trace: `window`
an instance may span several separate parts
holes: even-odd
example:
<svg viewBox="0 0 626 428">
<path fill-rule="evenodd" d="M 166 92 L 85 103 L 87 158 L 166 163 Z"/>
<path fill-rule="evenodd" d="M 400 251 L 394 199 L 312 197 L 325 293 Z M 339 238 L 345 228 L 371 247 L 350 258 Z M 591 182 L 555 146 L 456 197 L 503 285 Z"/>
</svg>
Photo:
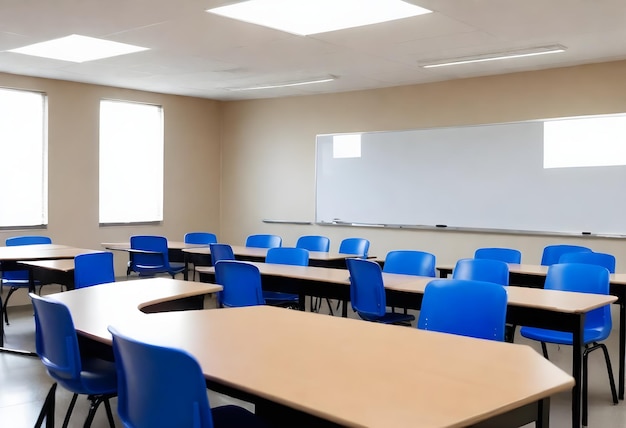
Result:
<svg viewBox="0 0 626 428">
<path fill-rule="evenodd" d="M 163 116 L 161 106 L 117 101 L 102 100 L 100 104 L 100 142 L 99 153 L 100 157 L 99 180 L 99 220 L 101 224 L 163 221 Z"/>
<path fill-rule="evenodd" d="M 0 182 L 4 183 L 0 213 L 0 227 L 46 226 L 48 221 L 47 202 L 48 180 L 47 167 L 47 114 L 45 94 L 35 92 L 7 89 L 0 89 Z"/>
<path fill-rule="evenodd" d="M 546 121 L 544 125 L 544 168 L 586 167 L 593 166 L 607 166 L 626 165 L 626 116 L 622 115 L 609 116 L 585 117 L 578 118 Z"/>
<path fill-rule="evenodd" d="M 361 134 L 345 134 L 343 135 L 337 135 L 333 136 L 333 158 L 361 158 Z"/>
</svg>

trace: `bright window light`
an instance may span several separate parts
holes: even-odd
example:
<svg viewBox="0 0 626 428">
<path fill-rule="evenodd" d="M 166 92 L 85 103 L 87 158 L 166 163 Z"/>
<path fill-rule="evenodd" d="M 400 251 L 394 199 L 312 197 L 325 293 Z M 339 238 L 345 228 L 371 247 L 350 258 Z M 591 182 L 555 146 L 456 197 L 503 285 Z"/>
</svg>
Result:
<svg viewBox="0 0 626 428">
<path fill-rule="evenodd" d="M 626 165 L 626 116 L 606 116 L 602 117 L 580 118 L 546 121 L 544 125 L 544 168 L 588 167 L 593 166 L 605 166 Z"/>
<path fill-rule="evenodd" d="M 251 0 L 207 10 L 211 13 L 300 35 L 314 34 L 379 23 L 430 13 L 431 11 L 400 0 Z"/>
<path fill-rule="evenodd" d="M 164 163 L 163 118 L 161 106 L 117 101 L 102 100 L 100 104 L 99 181 L 99 220 L 100 224 L 146 222 L 163 221 L 163 169 Z"/>
<path fill-rule="evenodd" d="M 357 158 L 361 157 L 361 134 L 348 134 L 346 135 L 337 135 L 333 136 L 333 158 Z"/>
<path fill-rule="evenodd" d="M 147 48 L 74 34 L 69 36 L 30 45 L 14 49 L 8 51 L 11 52 L 35 56 L 79 63 L 121 55 L 147 50 Z"/>
<path fill-rule="evenodd" d="M 0 212 L 0 227 L 42 226 L 48 224 L 48 181 L 47 158 L 47 114 L 45 94 L 16 90 L 0 89 L 0 182 L 4 184 Z"/>
</svg>

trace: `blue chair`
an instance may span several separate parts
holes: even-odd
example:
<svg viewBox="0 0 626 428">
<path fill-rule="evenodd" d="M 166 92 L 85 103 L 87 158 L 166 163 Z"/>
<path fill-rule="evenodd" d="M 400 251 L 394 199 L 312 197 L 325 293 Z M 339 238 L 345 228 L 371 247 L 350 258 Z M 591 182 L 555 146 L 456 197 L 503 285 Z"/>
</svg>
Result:
<svg viewBox="0 0 626 428">
<path fill-rule="evenodd" d="M 51 388 L 35 426 L 40 426 L 45 417 L 54 418 L 54 393 L 57 384 L 72 392 L 73 396 L 64 420 L 64 428 L 68 425 L 78 394 L 87 395 L 90 402 L 90 408 L 84 426 L 89 428 L 100 404 L 104 403 L 110 426 L 115 427 L 109 400 L 117 394 L 117 379 L 115 363 L 81 355 L 77 336 L 70 312 L 64 304 L 45 297 L 40 297 L 34 293 L 30 293 L 35 315 L 36 335 L 36 351 L 49 374 L 55 381 Z"/>
<path fill-rule="evenodd" d="M 305 249 L 309 251 L 320 252 L 329 252 L 330 248 L 330 240 L 328 237 L 317 235 L 307 235 L 299 237 L 296 243 L 296 247 Z"/>
<path fill-rule="evenodd" d="M 490 340 L 503 341 L 504 337 L 507 302 L 507 293 L 503 286 L 490 282 L 453 279 L 440 279 L 432 281 L 426 286 L 417 325 L 418 329 L 448 333 Z"/>
<path fill-rule="evenodd" d="M 606 253 L 588 252 L 573 252 L 564 254 L 559 258 L 559 263 L 576 263 L 591 264 L 605 267 L 611 273 L 615 273 L 616 264 L 616 260 L 615 256 Z"/>
<path fill-rule="evenodd" d="M 309 254 L 308 250 L 302 248 L 288 247 L 269 248 L 264 262 L 272 264 L 281 264 L 303 266 L 309 265 Z M 263 291 L 263 296 L 267 304 L 275 306 L 284 306 L 296 308 L 299 306 L 299 295 L 288 293 L 272 291 Z"/>
<path fill-rule="evenodd" d="M 235 256 L 231 246 L 227 244 L 216 243 L 214 244 L 209 244 L 210 251 L 212 264 L 214 266 L 218 261 L 223 260 L 235 260 Z"/>
<path fill-rule="evenodd" d="M 362 238 L 347 238 L 341 241 L 338 252 L 344 254 L 350 254 L 361 257 L 367 257 L 369 249 L 370 244 L 369 240 Z"/>
<path fill-rule="evenodd" d="M 457 261 L 451 278 L 455 279 L 480 281 L 496 283 L 505 286 L 509 284 L 509 269 L 507 263 L 499 260 L 491 259 L 461 259 Z"/>
<path fill-rule="evenodd" d="M 114 260 L 113 253 L 109 252 L 100 252 L 96 253 L 81 254 L 75 257 L 74 262 L 74 286 L 76 289 L 106 283 L 115 282 L 114 265 Z"/>
<path fill-rule="evenodd" d="M 560 257 L 564 254 L 572 252 L 593 252 L 590 248 L 574 245 L 562 245 L 550 245 L 545 247 L 542 254 L 541 265 L 548 266 L 559 263 Z"/>
<path fill-rule="evenodd" d="M 282 239 L 280 236 L 268 234 L 249 235 L 246 240 L 246 247 L 269 248 L 280 247 L 282 244 Z"/>
<path fill-rule="evenodd" d="M 184 235 L 184 243 L 189 244 L 208 245 L 212 243 L 218 243 L 217 238 L 215 234 L 207 232 L 189 232 Z"/>
<path fill-rule="evenodd" d="M 547 272 L 544 289 L 600 294 L 609 294 L 609 271 L 604 267 L 592 264 L 572 263 L 550 265 Z M 612 320 L 609 304 L 588 313 L 585 319 L 583 344 L 585 348 L 583 352 L 582 395 L 582 419 L 583 425 L 587 425 L 588 415 L 587 395 L 588 383 L 588 354 L 597 349 L 603 349 L 614 405 L 618 403 L 612 368 L 608 352 L 606 346 L 599 342 L 609 337 L 612 327 Z M 546 343 L 553 343 L 561 345 L 571 345 L 573 341 L 572 333 L 531 327 L 522 327 L 520 331 L 521 335 L 529 339 L 540 341 L 544 357 L 548 358 Z"/>
<path fill-rule="evenodd" d="M 236 307 L 260 305 L 265 304 L 262 291 L 261 276 L 259 270 L 256 266 L 245 262 L 232 260 L 221 260 L 215 263 L 215 274 L 217 284 L 222 285 L 223 289 L 219 294 L 219 306 L 228 307 Z"/>
<path fill-rule="evenodd" d="M 130 251 L 131 258 L 128 275 L 132 271 L 137 272 L 140 277 L 146 277 L 153 276 L 160 273 L 168 273 L 173 279 L 175 275 L 184 271 L 184 264 L 180 263 L 169 263 L 169 251 L 167 239 L 163 236 L 145 235 L 136 235 L 130 237 Z"/>
<path fill-rule="evenodd" d="M 242 408 L 232 405 L 210 408 L 206 387 L 206 382 L 201 368 L 195 358 L 185 351 L 141 342 L 120 333 L 116 328 L 109 326 L 108 330 L 113 336 L 113 350 L 117 367 L 118 381 L 118 414 L 126 428 L 163 427 L 191 428 L 264 427 L 264 423 L 253 414 Z"/>
<path fill-rule="evenodd" d="M 433 254 L 426 252 L 411 250 L 397 250 L 387 253 L 383 267 L 383 272 L 410 275 L 436 277 L 436 258 Z"/>
<path fill-rule="evenodd" d="M 4 301 L 3 309 L 4 315 L 4 322 L 9 325 L 7 306 L 10 298 L 14 292 L 20 289 L 30 289 L 29 270 L 10 270 L 10 271 L 1 271 L 1 282 L 3 287 L 9 287 L 8 293 Z M 51 244 L 52 242 L 50 238 L 45 236 L 20 236 L 16 237 L 7 238 L 5 242 L 6 246 L 34 245 L 41 244 Z"/>
<path fill-rule="evenodd" d="M 217 243 L 217 238 L 215 234 L 208 232 L 189 232 L 184 235 L 184 243 L 186 244 L 203 245 L 207 246 L 212 243 Z M 197 257 L 197 255 L 187 253 L 186 256 L 193 265 L 192 272 L 193 270 L 193 276 L 192 278 L 195 282 L 196 275 L 196 271 L 195 266 L 199 264 L 200 257 Z"/>
<path fill-rule="evenodd" d="M 521 264 L 521 253 L 518 249 L 495 247 L 491 247 L 489 248 L 480 248 L 475 251 L 474 258 L 477 259 L 488 259 L 499 260 L 508 263 L 517 264 Z"/>
<path fill-rule="evenodd" d="M 346 260 L 347 265 L 350 275 L 350 296 L 352 308 L 363 320 L 389 324 L 401 324 L 408 325 L 415 319 L 414 315 L 391 312 L 387 311 L 386 302 L 386 296 L 382 274 L 382 270 L 379 264 L 373 261 L 362 259 L 351 258 Z"/>
<path fill-rule="evenodd" d="M 436 277 L 436 258 L 433 254 L 426 252 L 411 250 L 396 250 L 387 253 L 383 266 L 383 272 L 390 273 L 410 275 Z M 391 310 L 395 313 L 395 307 Z M 403 313 L 407 313 L 406 307 Z"/>
</svg>

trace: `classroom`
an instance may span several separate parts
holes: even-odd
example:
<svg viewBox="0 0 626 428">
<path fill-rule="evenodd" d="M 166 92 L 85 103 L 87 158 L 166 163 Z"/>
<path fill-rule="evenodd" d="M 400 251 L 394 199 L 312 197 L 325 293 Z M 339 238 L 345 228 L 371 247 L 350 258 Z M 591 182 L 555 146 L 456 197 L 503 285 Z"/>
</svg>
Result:
<svg viewBox="0 0 626 428">
<path fill-rule="evenodd" d="M 588 246 L 595 251 L 613 254 L 617 261 L 617 272 L 626 272 L 626 248 L 622 238 L 508 233 L 487 233 L 459 230 L 374 228 L 343 225 L 320 225 L 315 223 L 316 136 L 320 134 L 370 132 L 492 124 L 569 117 L 626 113 L 626 56 L 568 66 L 539 66 L 520 71 L 489 66 L 485 75 L 455 78 L 453 73 L 429 82 L 414 84 L 383 84 L 373 88 L 287 96 L 258 92 L 258 98 L 224 99 L 133 89 L 112 77 L 110 85 L 39 77 L 36 62 L 32 62 L 30 72 L 19 73 L 7 64 L 11 55 L 0 51 L 0 87 L 43 92 L 48 100 L 48 224 L 44 229 L 0 230 L 0 242 L 19 234 L 45 234 L 57 242 L 83 248 L 101 249 L 101 243 L 127 241 L 132 234 L 161 235 L 180 242 L 188 231 L 203 230 L 216 233 L 220 241 L 242 246 L 247 236 L 256 232 L 281 235 L 284 246 L 293 246 L 301 235 L 325 235 L 331 239 L 331 251 L 336 251 L 341 240 L 354 235 L 371 240 L 370 255 L 381 256 L 394 249 L 416 249 L 436 254 L 438 264 L 454 264 L 458 259 L 472 256 L 479 247 L 511 247 L 521 250 L 524 263 L 539 264 L 543 247 L 557 243 Z M 157 223 L 101 226 L 98 217 L 98 127 L 99 103 L 103 98 L 161 105 L 165 111 L 163 221 Z M 115 253 L 116 274 L 123 277 L 126 267 L 126 254 Z M 11 306 L 30 304 L 25 292 L 12 298 Z M 17 47 L 13 41 L 3 40 L 3 50 Z M 435 1 L 426 1 L 422 6 L 435 8 Z M 208 4 L 225 2 L 201 2 L 200 12 Z M 622 5 L 614 7 L 616 12 L 626 13 Z M 140 183 L 128 183 L 129 193 Z M 610 201 L 601 209 L 612 209 Z M 552 426 L 562 426 L 555 419 Z M 538 8 L 543 2 L 533 1 Z"/>
</svg>

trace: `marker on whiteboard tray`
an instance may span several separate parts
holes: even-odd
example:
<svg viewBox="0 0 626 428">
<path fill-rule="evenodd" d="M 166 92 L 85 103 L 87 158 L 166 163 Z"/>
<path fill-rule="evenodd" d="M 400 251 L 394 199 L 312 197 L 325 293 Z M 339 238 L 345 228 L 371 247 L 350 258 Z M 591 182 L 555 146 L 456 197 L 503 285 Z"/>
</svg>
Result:
<svg viewBox="0 0 626 428">
<path fill-rule="evenodd" d="M 586 231 L 582 232 L 582 235 L 591 235 L 591 232 L 584 232 Z"/>
<path fill-rule="evenodd" d="M 445 228 L 448 226 L 444 224 L 436 224 L 436 227 L 439 228 Z"/>
</svg>

